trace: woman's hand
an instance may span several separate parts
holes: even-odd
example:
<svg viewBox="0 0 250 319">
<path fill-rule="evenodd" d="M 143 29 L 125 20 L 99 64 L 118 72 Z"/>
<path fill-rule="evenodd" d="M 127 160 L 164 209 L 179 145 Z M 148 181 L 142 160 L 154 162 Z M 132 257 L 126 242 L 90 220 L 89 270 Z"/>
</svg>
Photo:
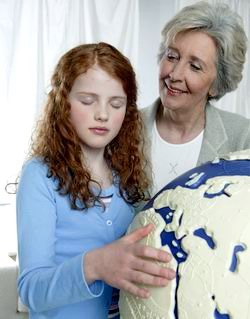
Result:
<svg viewBox="0 0 250 319">
<path fill-rule="evenodd" d="M 148 235 L 152 231 L 154 226 L 151 224 L 144 227 L 140 228 L 116 241 L 101 248 L 86 253 L 84 260 L 84 271 L 87 282 L 90 283 L 96 280 L 102 280 L 112 286 L 123 290 L 142 298 L 147 298 L 151 295 L 147 289 L 139 286 L 138 284 L 153 286 L 165 286 L 169 281 L 175 277 L 175 272 L 171 269 L 162 266 L 155 262 L 159 262 L 168 263 L 172 258 L 170 254 L 162 250 L 140 244 L 139 241 Z"/>
</svg>

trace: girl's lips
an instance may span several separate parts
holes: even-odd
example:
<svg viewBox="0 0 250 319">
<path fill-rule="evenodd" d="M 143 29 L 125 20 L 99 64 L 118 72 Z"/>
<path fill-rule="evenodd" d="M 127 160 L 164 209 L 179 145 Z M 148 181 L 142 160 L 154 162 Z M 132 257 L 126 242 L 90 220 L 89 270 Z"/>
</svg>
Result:
<svg viewBox="0 0 250 319">
<path fill-rule="evenodd" d="M 108 133 L 109 131 L 107 128 L 103 127 L 92 127 L 94 128 L 89 128 L 89 130 L 98 135 L 104 135 Z"/>
</svg>

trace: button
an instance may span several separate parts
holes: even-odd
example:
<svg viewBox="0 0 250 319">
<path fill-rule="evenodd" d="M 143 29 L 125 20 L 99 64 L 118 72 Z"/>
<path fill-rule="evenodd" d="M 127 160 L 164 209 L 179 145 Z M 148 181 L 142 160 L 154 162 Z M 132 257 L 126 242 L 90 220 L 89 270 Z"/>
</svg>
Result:
<svg viewBox="0 0 250 319">
<path fill-rule="evenodd" d="M 111 220 L 107 220 L 106 223 L 109 227 L 110 226 L 112 225 L 112 221 Z"/>
</svg>

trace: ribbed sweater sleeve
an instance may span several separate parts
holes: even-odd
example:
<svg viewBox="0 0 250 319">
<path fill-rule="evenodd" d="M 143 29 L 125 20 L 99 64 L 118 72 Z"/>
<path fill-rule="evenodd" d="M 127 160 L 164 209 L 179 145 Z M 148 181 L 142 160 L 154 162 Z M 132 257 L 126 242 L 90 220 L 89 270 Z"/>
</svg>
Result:
<svg viewBox="0 0 250 319">
<path fill-rule="evenodd" d="M 56 192 L 55 185 L 51 178 L 47 178 L 47 168 L 38 161 L 33 160 L 25 165 L 21 174 L 17 197 L 17 219 L 18 241 L 18 249 L 20 269 L 20 275 L 18 281 L 18 289 L 22 302 L 34 311 L 39 312 L 97 297 L 103 293 L 104 285 L 102 281 L 97 281 L 90 285 L 86 283 L 83 270 L 84 246 L 82 253 L 59 264 L 55 260 L 57 212 L 56 207 Z"/>
</svg>

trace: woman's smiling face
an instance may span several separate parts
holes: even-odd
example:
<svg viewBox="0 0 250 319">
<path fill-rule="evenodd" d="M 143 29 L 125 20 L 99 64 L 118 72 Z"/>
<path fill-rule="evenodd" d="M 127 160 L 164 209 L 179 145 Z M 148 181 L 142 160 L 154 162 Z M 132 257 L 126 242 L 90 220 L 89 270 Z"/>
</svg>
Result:
<svg viewBox="0 0 250 319">
<path fill-rule="evenodd" d="M 213 84 L 216 78 L 217 72 L 216 65 L 217 57 L 216 46 L 212 38 L 200 31 L 189 31 L 185 32 L 179 33 L 166 49 L 166 52 L 160 63 L 159 76 L 159 88 L 161 101 L 164 107 L 173 110 L 184 111 L 197 110 L 197 108 L 204 108 L 209 94 L 214 96 Z"/>
</svg>

